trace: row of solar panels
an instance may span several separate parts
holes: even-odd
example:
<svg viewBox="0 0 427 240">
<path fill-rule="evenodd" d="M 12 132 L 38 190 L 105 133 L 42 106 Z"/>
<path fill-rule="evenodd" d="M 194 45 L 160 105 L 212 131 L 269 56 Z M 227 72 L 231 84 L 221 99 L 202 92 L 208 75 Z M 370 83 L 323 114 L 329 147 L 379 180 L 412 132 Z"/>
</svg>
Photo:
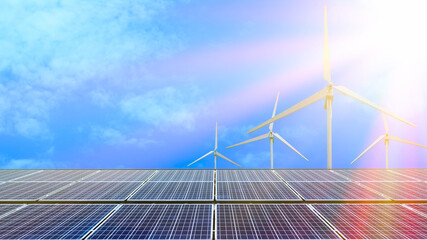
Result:
<svg viewBox="0 0 427 240">
<path fill-rule="evenodd" d="M 355 181 L 359 182 L 374 181 L 427 181 L 427 169 L 374 170 L 370 169 L 359 169 L 357 170 L 253 170 L 156 170 L 54 170 L 0 170 L 0 182 L 13 181 L 51 181 L 60 182 L 75 181 L 79 180 L 86 181 L 142 182 L 151 177 L 150 181 L 193 181 L 214 182 L 214 173 L 216 173 L 216 181 L 279 181 L 282 179 L 286 181 L 333 181 Z"/>
<path fill-rule="evenodd" d="M 427 239 L 427 204 L 262 204 L 126 204 L 122 205 L 102 204 L 48 204 L 8 205 L 2 204 L 0 208 L 0 239 L 212 239 L 214 234 L 216 239 L 339 239 L 343 238 L 352 239 Z"/>
<path fill-rule="evenodd" d="M 335 200 L 339 201 L 358 200 L 384 201 L 399 200 L 418 200 L 425 201 L 427 197 L 427 182 L 416 180 L 399 182 L 395 181 L 385 181 L 381 182 L 367 181 L 355 182 L 338 175 L 334 172 L 326 170 L 305 170 L 301 173 L 290 170 L 279 170 L 275 171 L 265 170 L 216 170 L 216 184 L 211 177 L 214 171 L 208 170 L 176 170 L 160 171 L 148 170 L 98 171 L 94 171 L 86 177 L 82 177 L 82 173 L 87 170 L 57 171 L 40 171 L 5 182 L 0 183 L 0 201 L 112 201 L 211 201 L 215 200 L 220 201 L 270 201 Z M 318 180 L 328 179 L 330 181 L 283 181 L 294 175 L 294 180 L 304 175 L 309 176 L 317 175 Z M 130 177 L 139 181 L 99 181 L 100 176 L 106 176 L 102 180 L 111 175 L 114 180 Z M 383 172 L 382 176 L 397 174 L 389 171 L 380 171 L 375 170 L 369 176 Z M 187 179 L 200 179 L 204 181 L 191 181 Z M 181 181 L 169 181 L 172 177 Z M 398 175 L 403 180 L 407 175 Z M 412 170 L 419 173 L 426 170 Z M 41 178 L 44 181 L 33 181 Z M 52 181 L 56 179 L 63 181 Z"/>
</svg>

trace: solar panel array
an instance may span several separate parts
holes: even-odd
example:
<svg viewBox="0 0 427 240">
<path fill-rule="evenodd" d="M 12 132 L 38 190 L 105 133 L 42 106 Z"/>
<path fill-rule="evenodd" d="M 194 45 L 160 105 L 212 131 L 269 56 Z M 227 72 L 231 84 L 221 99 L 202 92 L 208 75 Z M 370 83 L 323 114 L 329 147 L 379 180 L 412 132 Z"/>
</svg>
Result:
<svg viewBox="0 0 427 240">
<path fill-rule="evenodd" d="M 281 239 L 311 239 L 371 238 L 395 239 L 410 238 L 427 239 L 427 190 L 425 178 L 426 169 L 396 170 L 215 170 L 0 170 L 0 239 Z"/>
</svg>

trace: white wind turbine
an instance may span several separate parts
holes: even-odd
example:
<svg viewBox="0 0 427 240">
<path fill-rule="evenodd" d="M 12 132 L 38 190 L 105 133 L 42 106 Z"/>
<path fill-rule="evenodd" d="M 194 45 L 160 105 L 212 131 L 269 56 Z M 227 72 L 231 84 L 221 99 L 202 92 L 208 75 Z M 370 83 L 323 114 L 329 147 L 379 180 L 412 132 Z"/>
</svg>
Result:
<svg viewBox="0 0 427 240">
<path fill-rule="evenodd" d="M 323 78 L 330 84 L 328 86 L 297 104 L 282 112 L 281 113 L 247 132 L 249 133 L 253 132 L 267 125 L 293 113 L 303 108 L 324 98 L 326 98 L 325 104 L 325 108 L 327 111 L 327 168 L 332 170 L 332 103 L 334 94 L 333 93 L 334 89 L 345 96 L 350 97 L 390 116 L 403 122 L 415 127 L 415 125 L 411 123 L 400 118 L 387 110 L 368 100 L 346 88 L 342 86 L 334 86 L 331 80 L 329 56 L 328 34 L 327 25 L 327 16 L 326 5 L 324 9 L 324 74 Z"/>
<path fill-rule="evenodd" d="M 240 165 L 234 162 L 221 154 L 217 151 L 217 145 L 218 139 L 217 134 L 218 136 L 217 126 L 217 122 L 216 124 L 215 141 L 215 146 L 214 151 L 211 151 L 201 157 L 188 165 L 186 166 L 189 166 L 208 156 L 213 153 L 214 154 L 215 164 L 215 168 L 216 170 L 217 162 L 217 156 L 218 156 L 240 167 L 241 167 Z"/>
<path fill-rule="evenodd" d="M 383 139 L 386 147 L 386 169 L 390 168 L 389 167 L 389 158 L 388 154 L 389 150 L 389 141 L 392 140 L 401 142 L 421 147 L 427 148 L 427 146 L 426 146 L 402 139 L 389 134 L 389 127 L 387 122 L 386 117 L 383 113 L 382 115 L 385 129 L 385 134 L 380 136 L 377 140 L 376 140 L 364 151 L 354 160 L 350 163 L 352 164 L 356 161 Z"/>
<path fill-rule="evenodd" d="M 310 161 L 305 157 L 292 146 L 283 138 L 277 133 L 273 133 L 273 124 L 275 123 L 270 123 L 269 126 L 269 132 L 260 136 L 244 141 L 228 147 L 226 148 L 230 148 L 234 147 L 248 143 L 260 140 L 267 138 L 269 138 L 270 142 L 271 158 L 271 169 L 273 169 L 273 149 L 274 137 L 278 138 L 281 141 L 286 145 L 293 150 L 303 158 L 308 161 Z M 278 102 L 279 96 L 279 92 L 278 92 L 273 112 L 272 117 L 275 117 Z"/>
</svg>

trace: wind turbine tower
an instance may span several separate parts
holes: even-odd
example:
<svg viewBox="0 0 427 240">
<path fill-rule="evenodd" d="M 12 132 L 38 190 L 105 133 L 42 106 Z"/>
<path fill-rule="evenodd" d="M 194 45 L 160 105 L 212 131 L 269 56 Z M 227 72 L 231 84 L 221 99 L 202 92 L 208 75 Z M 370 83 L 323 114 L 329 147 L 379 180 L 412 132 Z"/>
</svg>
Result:
<svg viewBox="0 0 427 240">
<path fill-rule="evenodd" d="M 228 147 L 226 148 L 230 148 L 249 143 L 267 138 L 269 138 L 271 154 L 271 169 L 273 169 L 273 147 L 274 139 L 275 137 L 281 141 L 286 145 L 293 150 L 303 158 L 308 161 L 310 161 L 305 157 L 292 146 L 283 138 L 277 133 L 273 133 L 273 124 L 275 123 L 270 123 L 269 126 L 269 132 L 260 136 L 244 141 Z M 272 117 L 275 117 L 278 102 L 279 96 L 280 93 L 278 92 L 273 112 Z"/>
</svg>

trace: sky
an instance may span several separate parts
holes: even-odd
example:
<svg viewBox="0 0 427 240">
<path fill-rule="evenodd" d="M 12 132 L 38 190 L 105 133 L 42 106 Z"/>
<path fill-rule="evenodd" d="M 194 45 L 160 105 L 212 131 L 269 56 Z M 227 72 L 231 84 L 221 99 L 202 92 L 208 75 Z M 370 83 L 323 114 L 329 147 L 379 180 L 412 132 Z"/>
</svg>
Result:
<svg viewBox="0 0 427 240">
<path fill-rule="evenodd" d="M 0 135 L 0 168 L 183 168 L 214 148 L 216 122 L 218 122 L 218 151 L 245 168 L 270 169 L 270 148 L 268 139 L 229 149 L 225 147 L 268 132 L 268 127 L 247 135 L 248 130 L 271 118 L 276 94 L 280 91 L 277 112 L 283 111 L 327 86 L 323 79 L 323 7 L 327 4 L 331 73 L 333 84 L 344 86 L 376 103 L 379 98 L 386 109 L 417 125 L 412 127 L 389 117 L 390 134 L 427 146 L 427 54 L 426 1 L 374 1 L 302 0 L 294 1 L 272 0 L 263 1 L 241 0 L 170 1 L 166 0 L 52 1 L 22 1 L 6 0 L 0 2 Z M 373 109 L 337 93 L 334 97 L 332 130 L 333 140 L 333 168 L 385 168 L 385 144 L 379 143 L 353 165 L 349 163 L 385 131 L 381 114 Z M 322 100 L 275 122 L 274 130 L 310 160 L 306 161 L 278 140 L 274 142 L 274 168 L 326 168 L 326 113 Z M 390 168 L 427 168 L 427 149 L 398 142 L 390 142 Z M 214 168 L 212 155 L 187 168 Z M 218 158 L 218 168 L 236 168 L 230 163 Z"/>
</svg>

